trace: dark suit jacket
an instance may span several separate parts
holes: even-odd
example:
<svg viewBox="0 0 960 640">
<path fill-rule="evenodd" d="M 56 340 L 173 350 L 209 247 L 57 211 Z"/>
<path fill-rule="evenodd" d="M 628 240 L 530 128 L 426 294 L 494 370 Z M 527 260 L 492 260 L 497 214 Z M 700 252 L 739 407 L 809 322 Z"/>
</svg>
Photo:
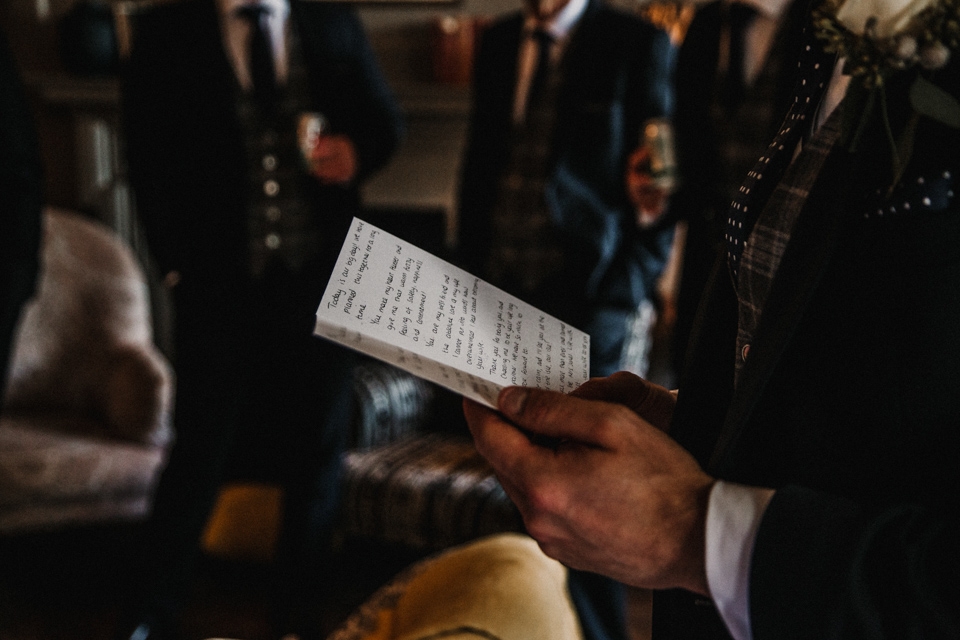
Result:
<svg viewBox="0 0 960 640">
<path fill-rule="evenodd" d="M 212 0 L 186 0 L 152 9 L 137 18 L 133 48 L 125 74 L 124 94 L 131 180 L 136 192 L 138 211 L 145 225 L 150 247 L 162 271 L 179 270 L 184 280 L 207 278 L 224 290 L 246 271 L 247 239 L 245 208 L 247 172 L 241 131 L 234 108 L 238 86 L 222 45 L 216 5 Z M 297 30 L 309 76 L 311 108 L 326 115 L 332 132 L 346 134 L 355 144 L 359 159 L 359 175 L 350 186 L 326 186 L 311 178 L 304 177 L 314 214 L 321 217 L 326 228 L 323 271 L 330 271 L 351 219 L 358 211 L 358 183 L 387 162 L 402 134 L 402 119 L 354 11 L 349 7 L 291 0 L 291 25 Z M 303 305 L 316 307 L 323 289 L 310 292 Z"/>
<path fill-rule="evenodd" d="M 750 601 L 754 638 L 960 638 L 960 554 L 956 499 L 960 492 L 960 259 L 960 204 L 942 187 L 960 175 L 960 133 L 924 117 L 919 122 L 914 153 L 904 176 L 905 187 L 886 200 L 883 187 L 891 184 L 889 150 L 881 123 L 874 121 L 855 154 L 840 144 L 826 161 L 790 239 L 736 390 L 731 387 L 738 304 L 725 268 L 720 264 L 701 307 L 688 374 L 682 381 L 672 432 L 716 477 L 779 490 L 762 521 L 752 558 Z M 711 607 L 695 605 L 682 593 L 659 595 L 658 637 L 724 637 L 702 631 L 717 624 Z M 913 74 L 903 74 L 887 83 L 893 131 L 900 132 L 908 118 L 907 95 Z M 901 207 L 920 179 L 943 181 L 933 207 Z M 956 96 L 960 91 L 960 64 L 936 72 L 936 82 Z"/>
<path fill-rule="evenodd" d="M 38 274 L 43 180 L 39 148 L 20 76 L 4 35 L 0 32 L 0 405 L 5 387 L 7 367 L 15 331 L 23 304 L 32 296 Z"/>
<path fill-rule="evenodd" d="M 636 148 L 644 120 L 668 114 L 671 107 L 670 69 L 673 51 L 668 35 L 635 17 L 605 7 L 592 0 L 568 43 L 563 62 L 563 82 L 558 100 L 555 131 L 550 152 L 550 179 L 546 192 L 555 224 L 569 248 L 566 255 L 568 270 L 579 275 L 571 287 L 578 301 L 600 302 L 632 310 L 646 297 L 664 264 L 670 233 L 661 228 L 645 232 L 637 232 L 632 205 L 628 203 L 623 185 L 627 155 Z M 507 163 L 523 16 L 518 13 L 502 18 L 484 32 L 474 70 L 472 119 L 463 168 L 460 196 L 460 255 L 469 271 L 481 274 L 491 237 L 490 221 L 498 183 Z"/>
</svg>

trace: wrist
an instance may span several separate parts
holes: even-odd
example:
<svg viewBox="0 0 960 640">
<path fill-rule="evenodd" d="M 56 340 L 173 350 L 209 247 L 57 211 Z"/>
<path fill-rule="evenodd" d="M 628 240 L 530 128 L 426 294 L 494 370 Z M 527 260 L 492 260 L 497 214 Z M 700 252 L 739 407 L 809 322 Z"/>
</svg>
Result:
<svg viewBox="0 0 960 640">
<path fill-rule="evenodd" d="M 695 476 L 686 476 L 680 485 L 674 483 L 663 492 L 662 496 L 669 496 L 666 500 L 654 508 L 653 513 L 660 513 L 663 518 L 655 527 L 659 533 L 656 550 L 647 560 L 655 559 L 655 563 L 646 566 L 648 579 L 637 582 L 638 586 L 654 589 L 666 589 L 681 588 L 710 598 L 706 561 L 706 521 L 711 491 L 716 480 L 702 473 Z"/>
<path fill-rule="evenodd" d="M 691 490 L 689 520 L 687 531 L 682 547 L 683 551 L 679 563 L 679 586 L 690 591 L 710 598 L 710 592 L 707 575 L 706 558 L 706 526 L 710 497 L 714 485 L 716 480 L 705 475 L 698 484 Z"/>
</svg>

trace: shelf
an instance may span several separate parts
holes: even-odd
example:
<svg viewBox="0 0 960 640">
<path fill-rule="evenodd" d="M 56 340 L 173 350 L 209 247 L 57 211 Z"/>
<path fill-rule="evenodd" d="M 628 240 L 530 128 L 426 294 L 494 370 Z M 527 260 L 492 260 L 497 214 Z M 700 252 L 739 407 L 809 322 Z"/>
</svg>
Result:
<svg viewBox="0 0 960 640">
<path fill-rule="evenodd" d="M 389 164 L 362 187 L 362 196 L 365 206 L 386 210 L 432 213 L 441 212 L 445 218 L 446 242 L 452 244 L 456 235 L 456 202 L 460 163 L 465 141 L 470 106 L 469 87 L 424 82 L 401 82 L 394 89 L 407 117 L 407 135 Z M 84 78 L 61 74 L 37 75 L 24 79 L 45 107 L 65 108 L 78 116 L 87 112 L 118 113 L 120 98 L 119 81 L 115 78 Z M 107 153 L 81 135 L 89 125 L 76 123 L 78 140 L 83 141 L 78 150 L 77 167 L 80 193 L 85 194 L 92 189 L 97 197 L 81 197 L 82 204 L 101 207 L 100 188 L 105 182 L 101 165 L 112 167 L 110 174 L 121 174 L 112 153 Z M 111 142 L 104 147 L 109 151 L 116 146 Z"/>
<path fill-rule="evenodd" d="M 112 77 L 80 77 L 67 74 L 27 74 L 24 79 L 25 83 L 45 105 L 78 108 L 92 108 L 115 109 L 119 107 L 120 99 L 120 90 L 118 78 Z"/>
<path fill-rule="evenodd" d="M 448 85 L 426 82 L 405 81 L 394 83 L 393 88 L 399 102 L 409 117 L 439 117 L 468 118 L 470 109 L 470 88 L 466 86 Z"/>
</svg>

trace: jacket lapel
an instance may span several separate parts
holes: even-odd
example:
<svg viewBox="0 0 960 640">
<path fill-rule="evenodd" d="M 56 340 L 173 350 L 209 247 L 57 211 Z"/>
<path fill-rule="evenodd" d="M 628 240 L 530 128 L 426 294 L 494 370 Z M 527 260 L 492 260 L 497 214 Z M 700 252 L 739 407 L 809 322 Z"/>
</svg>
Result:
<svg viewBox="0 0 960 640">
<path fill-rule="evenodd" d="M 843 206 L 841 176 L 846 176 L 849 153 L 835 148 L 826 161 L 809 195 L 791 236 L 773 283 L 758 326 L 749 357 L 740 373 L 740 381 L 734 393 L 721 431 L 707 468 L 715 473 L 721 470 L 727 455 L 739 439 L 779 362 L 821 281 L 823 275 L 836 251 L 846 216 L 850 214 Z"/>
</svg>

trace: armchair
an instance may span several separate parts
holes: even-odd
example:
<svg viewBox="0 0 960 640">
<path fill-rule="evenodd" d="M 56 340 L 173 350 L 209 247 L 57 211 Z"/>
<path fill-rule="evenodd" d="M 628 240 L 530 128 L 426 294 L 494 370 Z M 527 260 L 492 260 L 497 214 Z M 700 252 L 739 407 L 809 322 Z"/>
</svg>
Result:
<svg viewBox="0 0 960 640">
<path fill-rule="evenodd" d="M 37 293 L 24 310 L 14 344 L 0 422 L 0 535 L 82 524 L 139 519 L 146 515 L 156 478 L 164 463 L 173 435 L 170 419 L 174 380 L 167 361 L 154 346 L 146 279 L 130 249 L 105 226 L 72 212 L 50 209 L 44 212 L 40 278 Z"/>
</svg>

